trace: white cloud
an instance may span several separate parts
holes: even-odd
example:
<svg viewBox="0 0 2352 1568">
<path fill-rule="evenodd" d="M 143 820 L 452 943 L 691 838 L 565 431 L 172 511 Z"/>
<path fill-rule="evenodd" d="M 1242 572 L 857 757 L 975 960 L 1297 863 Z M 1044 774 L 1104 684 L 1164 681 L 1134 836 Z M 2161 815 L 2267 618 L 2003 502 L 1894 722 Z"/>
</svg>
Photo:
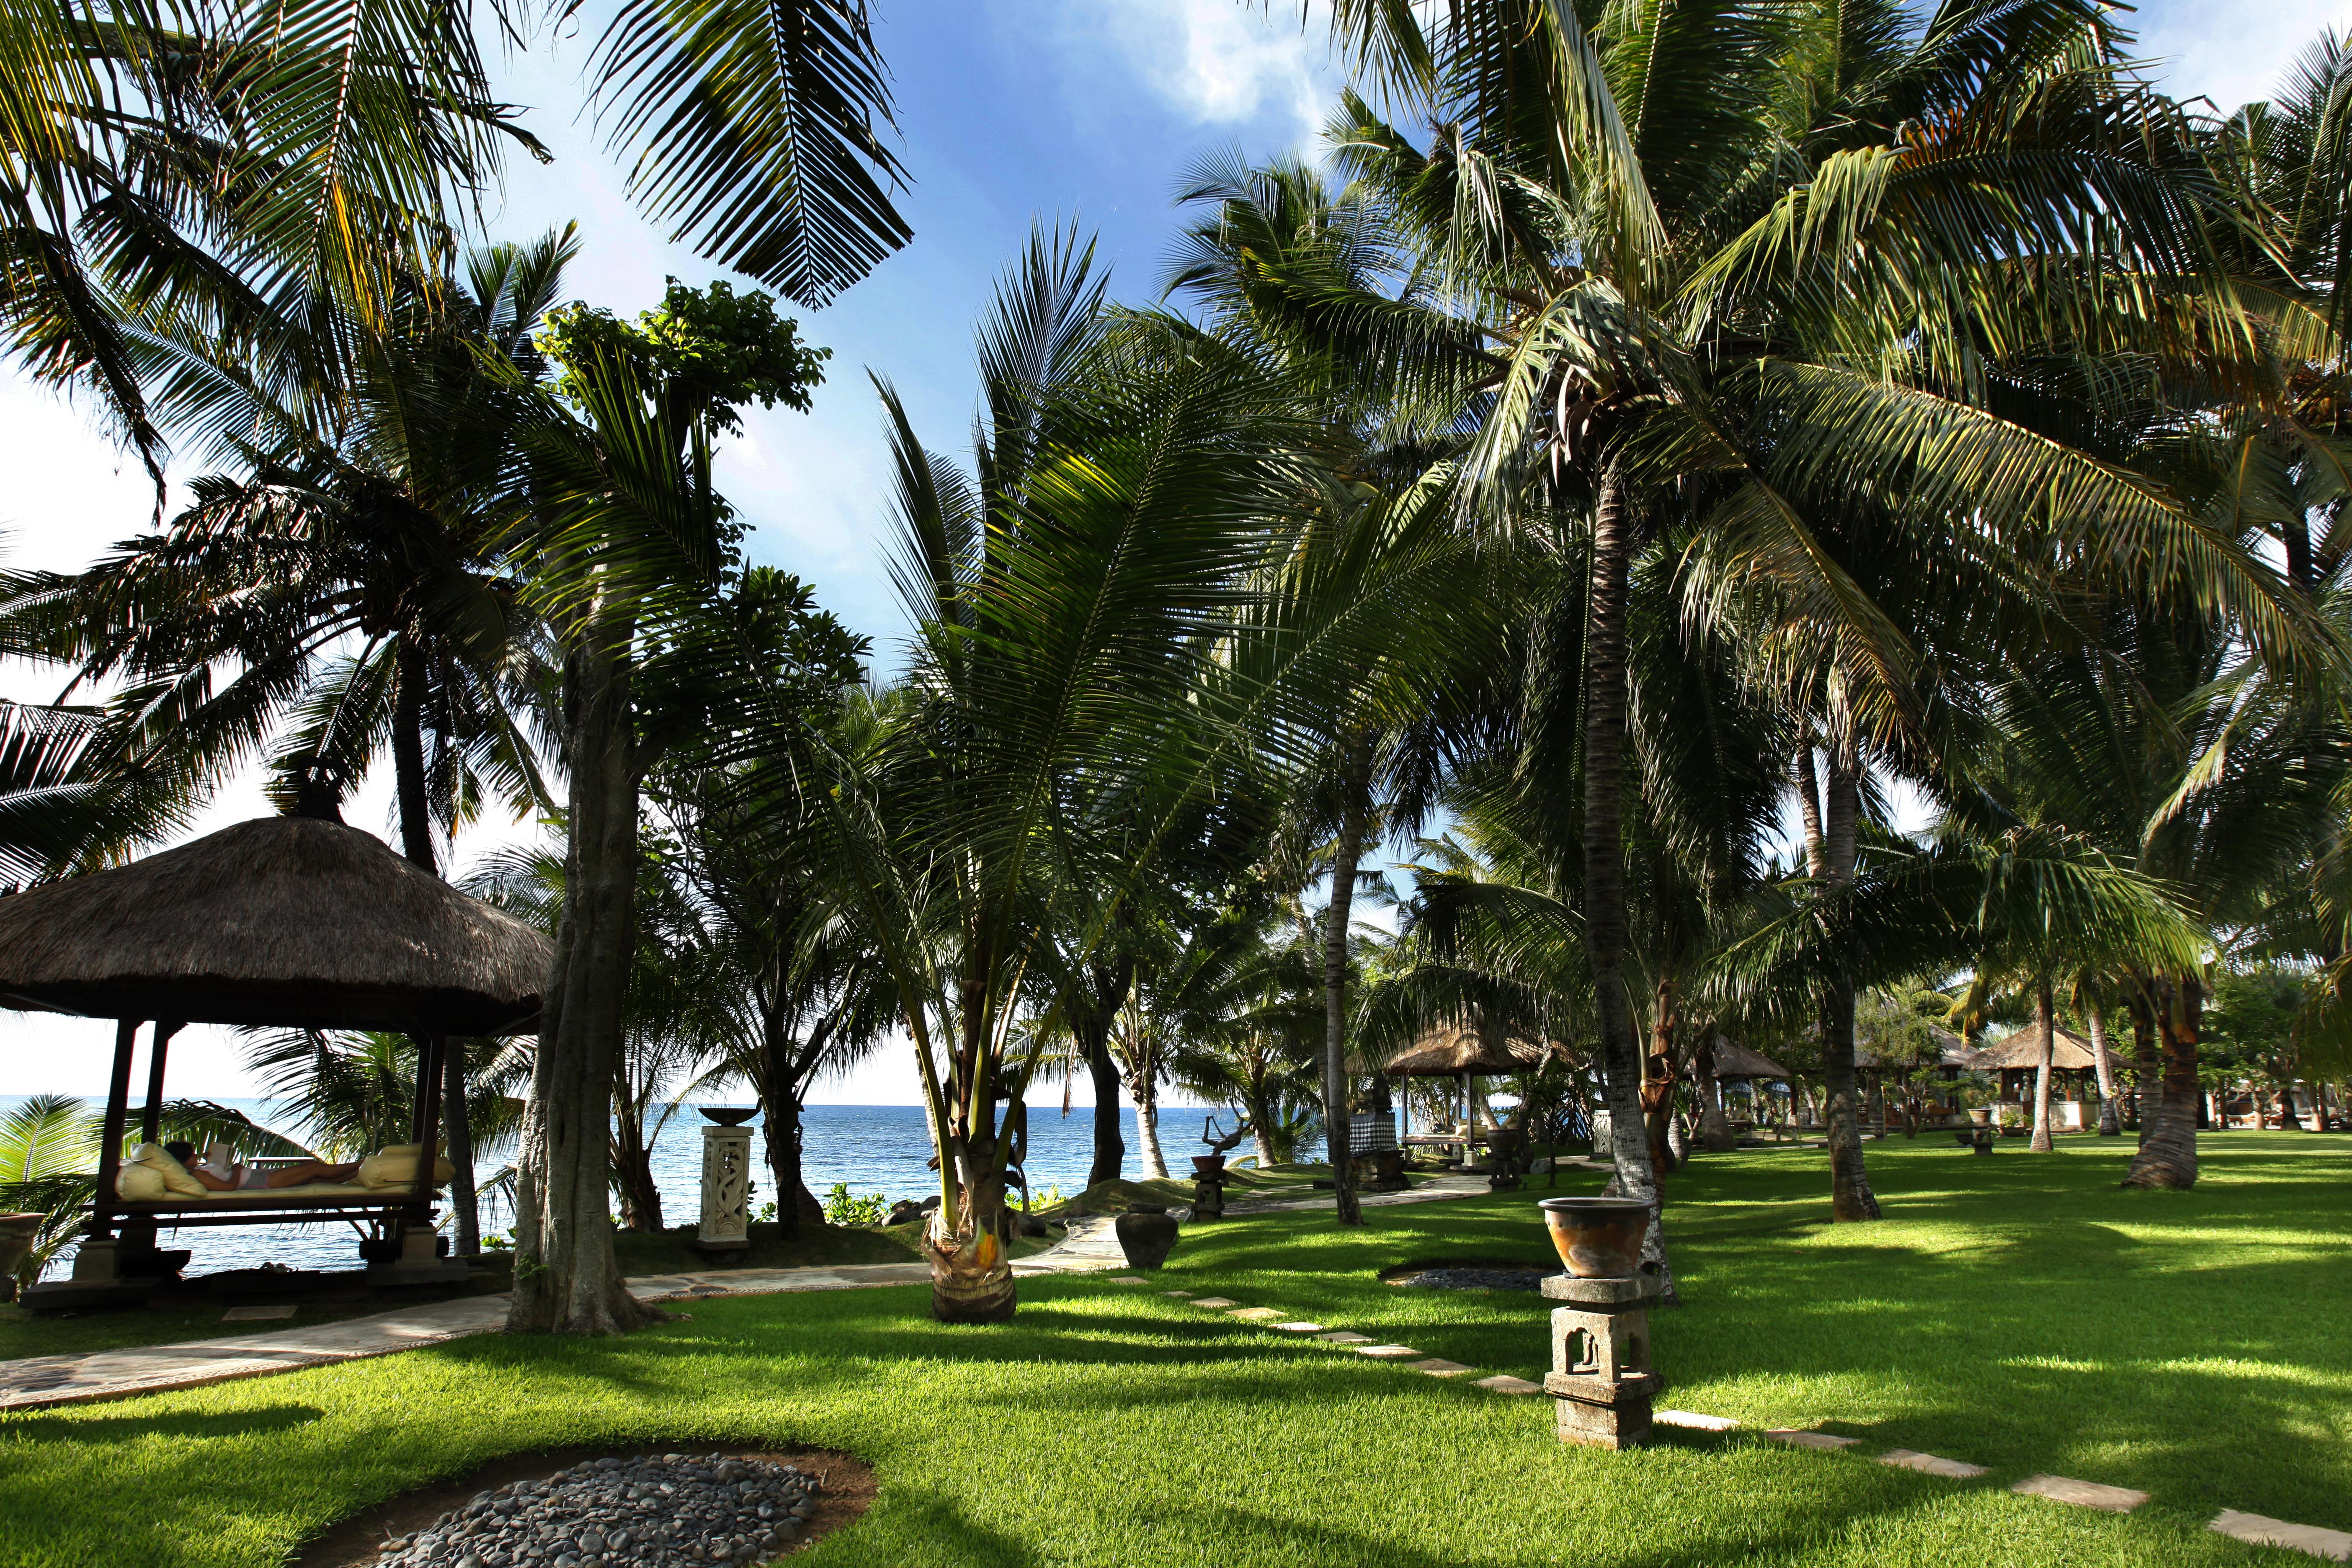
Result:
<svg viewBox="0 0 2352 1568">
<path fill-rule="evenodd" d="M 1287 5 L 1257 6 L 1231 0 L 1099 0 L 1071 30 L 1079 37 L 1108 49 L 1154 92 L 1197 125 L 1237 125 L 1286 118 L 1304 135 L 1318 126 L 1339 79 L 1329 57 L 1322 18 L 1311 18 L 1304 28 Z"/>
<path fill-rule="evenodd" d="M 2174 97 L 2207 96 L 2226 114 L 2248 101 L 2270 98 L 2294 58 L 2325 27 L 2352 28 L 2352 5 L 2343 0 L 2263 0 L 2259 5 L 2244 0 L 2175 0 L 2147 6 L 2125 25 L 2137 25 L 2138 39 L 2135 53 L 2158 63 L 2161 88 Z"/>
</svg>

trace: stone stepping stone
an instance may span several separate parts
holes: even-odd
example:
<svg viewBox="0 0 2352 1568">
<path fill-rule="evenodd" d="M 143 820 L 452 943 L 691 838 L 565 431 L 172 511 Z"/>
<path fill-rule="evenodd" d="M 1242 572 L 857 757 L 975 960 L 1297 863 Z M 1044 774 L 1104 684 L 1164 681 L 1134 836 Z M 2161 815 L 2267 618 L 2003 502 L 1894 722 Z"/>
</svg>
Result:
<svg viewBox="0 0 2352 1568">
<path fill-rule="evenodd" d="M 1943 1478 L 1960 1479 L 1979 1478 L 1988 1472 L 1985 1467 L 1898 1447 L 1877 1456 L 1877 1462 Z"/>
<path fill-rule="evenodd" d="M 1192 1304 L 1207 1309 L 1226 1309 L 1240 1305 L 1234 1300 L 1220 1297 L 1204 1297 L 1192 1300 Z"/>
<path fill-rule="evenodd" d="M 1376 1359 L 1391 1360 L 1421 1357 L 1423 1353 L 1412 1347 L 1394 1344 L 1381 1345 L 1360 1344 L 1353 1347 L 1357 1353 Z"/>
<path fill-rule="evenodd" d="M 1265 1307 L 1251 1307 L 1230 1310 L 1226 1314 L 1244 1321 L 1263 1322 L 1286 1316 L 1280 1310 Z"/>
<path fill-rule="evenodd" d="M 1121 1286 L 1140 1286 L 1149 1282 L 1144 1279 L 1137 1276 L 1115 1276 L 1106 1278 L 1105 1283 Z"/>
<path fill-rule="evenodd" d="M 1319 1340 L 1338 1345 L 1360 1345 L 1371 1343 L 1369 1336 L 1346 1331 L 1332 1331 L 1317 1334 Z"/>
<path fill-rule="evenodd" d="M 2352 1533 L 2324 1528 L 2296 1524 L 2251 1513 L 2225 1510 L 2209 1524 L 2208 1529 L 2246 1542 L 2286 1548 L 2340 1562 L 2352 1562 Z"/>
<path fill-rule="evenodd" d="M 1430 1358 L 1412 1363 L 1409 1369 L 1434 1377 L 1448 1377 L 1462 1374 L 1474 1369 L 1465 1364 L 1441 1358 Z"/>
<path fill-rule="evenodd" d="M 2016 1483 L 2010 1489 L 2015 1493 L 2044 1497 L 2063 1502 L 2126 1515 L 2150 1500 L 2146 1492 L 2056 1476 L 2036 1474 Z"/>
<path fill-rule="evenodd" d="M 228 1309 L 224 1314 L 222 1321 L 261 1321 L 290 1319 L 298 1310 L 294 1303 L 244 1306 Z"/>
<path fill-rule="evenodd" d="M 1730 1431 L 1738 1428 L 1740 1424 L 1737 1419 L 1678 1410 L 1664 1410 L 1654 1414 L 1654 1424 L 1702 1431 Z"/>
<path fill-rule="evenodd" d="M 1819 1450 L 1832 1451 L 1854 1446 L 1860 1439 L 1803 1429 L 1775 1428 L 1768 1430 L 1764 1435 L 1769 1439 L 1789 1445 Z"/>
<path fill-rule="evenodd" d="M 1324 1325 L 1308 1321 L 1299 1321 L 1277 1323 L 1273 1326 L 1281 1331 L 1295 1333 L 1322 1333 Z"/>
<path fill-rule="evenodd" d="M 1164 1297 L 1176 1300 L 1189 1300 L 1192 1297 L 1191 1292 L 1182 1290 L 1164 1290 L 1160 1293 Z"/>
<path fill-rule="evenodd" d="M 1539 1394 L 1543 1391 L 1540 1384 L 1507 1374 L 1498 1374 L 1475 1381 L 1475 1385 L 1495 1393 L 1511 1395 L 1524 1395 Z"/>
</svg>

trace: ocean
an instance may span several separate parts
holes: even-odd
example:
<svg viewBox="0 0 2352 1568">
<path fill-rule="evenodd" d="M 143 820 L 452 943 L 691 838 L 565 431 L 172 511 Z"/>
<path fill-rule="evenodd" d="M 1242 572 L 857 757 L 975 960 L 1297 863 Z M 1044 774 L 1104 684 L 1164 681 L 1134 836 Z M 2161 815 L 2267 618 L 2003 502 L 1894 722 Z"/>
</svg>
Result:
<svg viewBox="0 0 2352 1568">
<path fill-rule="evenodd" d="M 938 1191 L 923 1110 L 919 1106 L 816 1106 L 804 1111 L 803 1162 L 807 1186 L 822 1200 L 835 1183 L 845 1183 L 854 1193 L 919 1200 Z M 188 1273 L 211 1273 L 274 1262 L 296 1268 L 344 1269 L 358 1267 L 354 1230 L 345 1226 L 186 1226 L 160 1244 L 193 1251 Z M 1033 1105 L 1030 1119 L 1030 1156 L 1026 1169 L 1034 1195 L 1057 1185 L 1066 1195 L 1083 1187 L 1092 1159 L 1093 1110 L 1081 1107 L 1067 1114 Z M 669 1226 L 698 1219 L 703 1119 L 692 1106 L 680 1107 L 655 1142 L 653 1163 Z M 1172 1172 L 1190 1173 L 1189 1157 L 1206 1149 L 1196 1141 L 1204 1110 L 1164 1108 L 1160 1118 L 1162 1149 Z M 283 1106 L 255 1099 L 225 1101 L 263 1124 L 298 1125 Z M 755 1209 L 775 1199 L 766 1173 L 764 1149 L 754 1121 Z M 1133 1108 L 1121 1108 L 1128 1176 L 1142 1171 Z M 507 1230 L 510 1216 L 486 1204 L 485 1231 Z M 482 1162 L 479 1173 L 485 1181 L 505 1163 L 503 1158 Z M 51 1266 L 51 1277 L 61 1277 L 68 1268 L 69 1252 Z M 0 1097 L 0 1113 L 21 1098 Z"/>
</svg>

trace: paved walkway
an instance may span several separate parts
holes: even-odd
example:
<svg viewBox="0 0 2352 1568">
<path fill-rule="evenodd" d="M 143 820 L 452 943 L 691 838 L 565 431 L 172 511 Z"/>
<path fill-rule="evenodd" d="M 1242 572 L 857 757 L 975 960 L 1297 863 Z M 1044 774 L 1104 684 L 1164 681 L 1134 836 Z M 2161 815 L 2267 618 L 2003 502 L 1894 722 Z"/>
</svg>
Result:
<svg viewBox="0 0 2352 1568">
<path fill-rule="evenodd" d="M 188 1387 L 399 1352 L 503 1329 L 509 1300 L 504 1294 L 467 1298 L 326 1324 L 178 1343 L 0 1362 L 0 1411 L 77 1403 Z M 736 1269 L 636 1278 L 625 1282 L 634 1296 L 646 1301 L 678 1301 L 702 1297 L 845 1289 L 929 1282 L 928 1265 L 913 1262 L 793 1268 Z M 1056 1246 L 1013 1262 L 1015 1276 L 1100 1272 L 1126 1267 L 1111 1217 L 1075 1221 Z M 1483 1178 L 1441 1178 L 1409 1193 L 1365 1195 L 1366 1205 L 1416 1202 L 1486 1191 Z M 1268 1211 L 1329 1207 L 1335 1200 L 1327 1195 L 1249 1206 Z"/>
</svg>

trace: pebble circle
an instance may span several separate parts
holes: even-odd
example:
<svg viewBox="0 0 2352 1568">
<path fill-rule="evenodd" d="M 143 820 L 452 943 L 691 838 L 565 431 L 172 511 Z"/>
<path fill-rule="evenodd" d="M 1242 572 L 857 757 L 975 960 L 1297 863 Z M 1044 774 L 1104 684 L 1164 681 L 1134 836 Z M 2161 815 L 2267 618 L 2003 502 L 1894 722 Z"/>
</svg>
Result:
<svg viewBox="0 0 2352 1568">
<path fill-rule="evenodd" d="M 796 1541 L 814 1511 L 819 1482 L 791 1465 L 750 1458 L 667 1454 L 629 1460 L 609 1458 L 584 1462 L 541 1479 L 520 1481 L 484 1492 L 411 1534 L 389 1538 L 380 1549 L 379 1568 L 702 1568 L 758 1563 Z"/>
</svg>

